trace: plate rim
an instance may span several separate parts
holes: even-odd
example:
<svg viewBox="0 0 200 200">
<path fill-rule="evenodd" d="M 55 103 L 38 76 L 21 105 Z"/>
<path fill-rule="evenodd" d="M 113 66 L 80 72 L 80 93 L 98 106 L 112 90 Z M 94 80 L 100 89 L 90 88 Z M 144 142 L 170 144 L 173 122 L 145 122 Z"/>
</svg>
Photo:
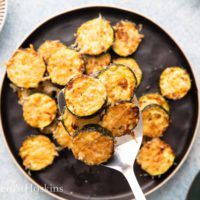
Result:
<svg viewBox="0 0 200 200">
<path fill-rule="evenodd" d="M 1 32 L 4 26 L 6 19 L 8 7 L 8 3 L 7 0 L 4 0 L 5 6 L 4 12 L 5 10 L 2 23 L 0 27 L 0 32 Z"/>
<path fill-rule="evenodd" d="M 192 69 L 190 69 L 194 77 L 196 88 L 197 86 L 197 92 L 198 112 L 197 121 L 193 137 L 185 154 L 180 162 L 171 174 L 164 180 L 155 187 L 150 190 L 147 192 L 145 192 L 145 196 L 149 195 L 157 190 L 167 183 L 179 170 L 182 166 L 186 160 L 194 144 L 195 140 L 197 137 L 198 131 L 200 128 L 200 82 L 196 73 L 196 69 L 192 67 L 191 62 L 190 62 L 180 46 L 172 36 L 163 28 L 161 26 L 145 15 L 141 14 L 140 12 L 136 12 L 132 9 L 129 9 L 122 6 L 109 5 L 103 4 L 88 4 L 84 6 L 77 6 L 67 9 L 64 11 L 59 12 L 56 14 L 50 17 L 46 17 L 42 22 L 39 22 L 32 31 L 28 32 L 19 44 L 17 48 L 11 53 L 11 55 L 20 47 L 27 38 L 41 26 L 47 22 L 66 13 L 78 10 L 89 8 L 93 8 L 97 7 L 101 8 L 110 8 L 117 9 L 135 14 L 149 21 L 154 24 L 159 28 L 173 41 L 185 58 L 191 68 Z M 0 117 L 0 130 L 3 134 L 3 140 L 7 149 L 15 164 L 22 173 L 30 182 L 36 186 L 42 191 L 51 196 L 59 200 L 69 200 L 56 194 L 51 192 L 40 185 L 27 174 L 24 170 L 19 164 L 12 153 L 10 149 L 6 139 L 6 135 L 3 129 L 2 122 L 2 112 L 1 110 Z M 2 73 L 2 77 L 0 81 L 0 98 L 2 95 L 2 87 L 5 80 L 6 74 L 6 70 Z M 7 3 L 6 5 L 6 12 L 7 10 Z M 1 97 L 0 99 L 0 106 L 1 104 Z M 5 19 L 4 17 L 4 21 L 5 23 Z M 6 0 L 4 1 L 7 2 Z M 0 30 L 1 32 L 1 27 Z M 95 199 L 97 198 L 92 198 Z"/>
</svg>

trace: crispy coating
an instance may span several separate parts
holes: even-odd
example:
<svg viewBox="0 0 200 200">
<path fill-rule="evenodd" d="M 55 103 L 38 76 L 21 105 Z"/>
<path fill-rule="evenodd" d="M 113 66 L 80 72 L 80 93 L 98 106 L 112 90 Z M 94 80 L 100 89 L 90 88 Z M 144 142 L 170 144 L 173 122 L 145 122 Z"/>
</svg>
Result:
<svg viewBox="0 0 200 200">
<path fill-rule="evenodd" d="M 143 134 L 148 137 L 155 138 L 153 137 L 158 137 L 162 136 L 165 132 L 169 125 L 170 121 L 169 115 L 165 109 L 160 106 L 156 104 L 151 104 L 143 109 L 142 111 L 143 129 Z"/>
<path fill-rule="evenodd" d="M 137 85 L 138 87 L 141 82 L 142 78 L 142 72 L 137 62 L 132 58 L 118 58 L 114 60 L 113 63 L 126 65 L 127 66 L 133 71 L 136 77 L 137 81 Z"/>
<path fill-rule="evenodd" d="M 26 168 L 27 169 L 31 170 L 36 171 L 43 169 L 52 164 L 55 157 L 56 156 L 58 155 L 56 148 L 56 146 L 52 143 L 48 137 L 42 135 L 38 135 L 36 136 L 32 136 L 27 138 L 23 143 L 19 151 L 19 154 L 23 161 L 23 164 Z"/>
<path fill-rule="evenodd" d="M 107 98 L 107 95 L 106 90 L 104 86 L 99 80 L 92 77 L 86 76 L 78 76 L 80 77 L 76 77 L 69 82 L 66 87 L 64 92 L 67 108 L 74 114 L 80 117 L 87 116 L 89 116 L 95 113 L 101 109 L 105 103 Z"/>
<path fill-rule="evenodd" d="M 137 124 L 139 119 L 139 111 L 138 107 L 134 104 L 130 102 L 120 102 L 122 103 L 118 103 L 109 107 L 106 112 L 102 119 L 101 125 L 105 128 L 111 131 L 112 135 L 115 136 L 121 136 L 127 134 L 131 134 L 133 130 Z"/>
<path fill-rule="evenodd" d="M 191 88 L 191 80 L 189 75 L 186 70 L 180 67 L 174 66 L 175 67 L 170 67 L 165 69 L 162 73 L 160 77 L 160 86 L 161 94 L 167 98 L 175 100 L 183 98 Z"/>
<path fill-rule="evenodd" d="M 59 85 L 66 85 L 70 79 L 74 77 L 75 76 L 80 75 L 84 72 L 85 68 L 84 66 L 84 62 L 80 54 L 74 50 L 73 50 L 66 48 L 64 49 L 60 49 L 53 54 L 49 59 L 47 69 L 48 72 L 52 82 Z"/>
<path fill-rule="evenodd" d="M 105 67 L 109 65 L 111 62 L 111 57 L 109 53 L 105 53 L 107 54 L 103 54 L 99 56 L 87 56 L 86 59 L 86 73 L 88 74 L 92 74 L 97 72 L 101 70 Z"/>
<path fill-rule="evenodd" d="M 141 149 L 139 153 L 137 158 L 137 162 L 141 167 L 142 169 L 152 176 L 157 176 L 163 174 L 173 165 L 175 157 L 174 153 L 171 147 L 159 138 L 155 138 L 145 144 Z"/>
<path fill-rule="evenodd" d="M 8 78 L 18 87 L 27 88 L 36 88 L 38 85 L 40 81 L 42 81 L 46 68 L 45 64 L 41 56 L 34 50 L 32 46 L 29 47 L 31 48 L 17 50 L 6 65 Z"/>
<path fill-rule="evenodd" d="M 114 143 L 113 139 L 109 136 L 104 135 L 97 131 L 84 130 L 86 131 L 81 131 L 73 140 L 73 144 L 72 151 L 76 159 L 77 159 L 82 161 L 88 165 L 100 165 L 100 164 L 105 162 L 112 156 L 114 147 Z"/>
<path fill-rule="evenodd" d="M 23 116 L 25 120 L 30 126 L 42 129 L 47 126 L 55 119 L 57 111 L 57 106 L 55 100 L 50 97 L 47 95 L 40 93 L 36 93 L 27 97 L 27 98 L 23 105 Z"/>
<path fill-rule="evenodd" d="M 64 44 L 57 40 L 47 40 L 43 43 L 42 43 L 38 49 L 38 53 L 43 57 L 46 63 L 48 63 L 49 58 L 59 50 L 61 49 L 65 49 L 67 48 Z"/>
<path fill-rule="evenodd" d="M 153 104 L 157 104 L 163 107 L 165 110 L 169 112 L 170 108 L 169 109 L 169 105 L 168 103 L 163 96 L 158 93 L 150 93 L 146 94 L 140 97 L 139 101 L 140 109 L 142 110 L 147 106 Z"/>
<path fill-rule="evenodd" d="M 120 101 L 126 100 L 130 100 L 132 97 L 137 84 L 137 82 L 134 73 L 127 67 L 123 65 L 115 64 L 114 64 L 103 70 L 100 73 L 98 77 L 101 82 L 105 85 L 108 95 L 108 102 L 110 103 L 114 103 Z"/>
<path fill-rule="evenodd" d="M 69 111 L 67 110 L 69 109 L 65 109 L 63 116 L 62 115 L 62 120 L 65 127 L 69 134 L 73 136 L 75 135 L 75 133 L 86 125 L 91 124 L 98 124 L 100 120 L 100 115 L 96 115 L 91 117 L 92 118 L 79 118 L 74 115 Z"/>
<path fill-rule="evenodd" d="M 57 125 L 57 126 L 54 132 L 53 131 L 53 136 L 56 140 L 59 145 L 63 148 L 66 148 L 71 149 L 72 147 L 72 138 L 66 130 L 62 123 L 63 122 L 59 122 Z"/>
<path fill-rule="evenodd" d="M 78 28 L 77 33 L 76 44 L 78 45 L 78 49 L 80 49 L 80 52 L 84 54 L 91 55 L 99 55 L 107 51 L 113 43 L 114 35 L 114 33 L 109 21 L 108 21 L 101 17 L 98 17 L 98 18 L 91 20 L 88 21 L 83 24 Z"/>
<path fill-rule="evenodd" d="M 137 29 L 135 24 L 129 21 L 123 21 L 123 20 L 119 22 L 114 26 L 115 38 L 112 48 L 113 48 L 114 52 L 121 56 L 128 56 L 135 52 L 137 49 L 141 41 L 142 41 L 143 35 L 140 34 L 138 29 Z"/>
</svg>

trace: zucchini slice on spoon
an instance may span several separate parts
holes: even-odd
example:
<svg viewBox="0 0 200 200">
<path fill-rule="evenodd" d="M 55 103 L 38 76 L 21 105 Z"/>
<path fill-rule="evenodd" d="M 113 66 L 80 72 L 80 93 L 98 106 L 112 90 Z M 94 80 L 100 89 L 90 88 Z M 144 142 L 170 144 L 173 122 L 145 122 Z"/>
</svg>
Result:
<svg viewBox="0 0 200 200">
<path fill-rule="evenodd" d="M 110 48 L 113 43 L 114 39 L 114 32 L 110 24 L 110 22 L 100 16 L 100 17 L 88 21 L 82 24 L 78 29 L 76 35 L 76 41 L 77 47 L 80 51 L 80 53 L 90 55 L 99 55 L 105 52 Z"/>
<path fill-rule="evenodd" d="M 65 88 L 64 93 L 66 104 L 67 107 L 69 111 L 78 117 L 87 117 L 95 114 L 101 110 L 104 106 L 106 104 L 107 98 L 107 94 L 106 89 L 102 83 L 98 79 L 88 76 L 85 75 L 81 76 L 75 77 L 69 81 Z"/>
<path fill-rule="evenodd" d="M 114 149 L 114 141 L 109 132 L 105 129 L 98 125 L 87 125 L 77 133 L 73 140 L 73 144 L 72 151 L 76 159 L 80 160 L 87 164 L 88 165 L 99 165 L 102 163 L 107 162 L 112 155 L 113 155 Z"/>
<path fill-rule="evenodd" d="M 126 66 L 117 64 L 113 64 L 99 72 L 98 77 L 99 80 L 105 85 L 108 95 L 108 103 L 115 103 L 115 102 L 127 100 L 128 102 L 133 97 L 134 91 L 137 86 L 137 80 L 134 73 L 131 69 Z"/>
<path fill-rule="evenodd" d="M 143 131 L 144 135 L 151 138 L 158 137 L 162 136 L 168 127 L 170 123 L 170 119 L 169 114 L 163 107 L 157 104 L 153 104 L 146 106 L 142 111 L 143 129 Z"/>
<path fill-rule="evenodd" d="M 105 114 L 102 119 L 101 124 L 104 127 L 110 131 L 111 131 L 112 135 L 115 136 L 121 136 L 127 134 L 132 134 L 133 129 L 135 128 L 138 122 L 139 118 L 139 109 L 134 103 L 130 102 L 120 102 L 118 103 L 117 103 L 108 107 Z"/>
</svg>

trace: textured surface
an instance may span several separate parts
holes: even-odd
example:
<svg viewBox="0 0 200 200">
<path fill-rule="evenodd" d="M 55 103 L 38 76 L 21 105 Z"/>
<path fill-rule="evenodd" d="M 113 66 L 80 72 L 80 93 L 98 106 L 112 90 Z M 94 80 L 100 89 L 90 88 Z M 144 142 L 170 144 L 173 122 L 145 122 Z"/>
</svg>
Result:
<svg viewBox="0 0 200 200">
<path fill-rule="evenodd" d="M 198 58 L 200 42 L 199 40 L 200 30 L 198 25 L 200 18 L 200 2 L 197 0 L 193 0 L 185 2 L 180 0 L 175 2 L 171 0 L 166 3 L 165 1 L 154 1 L 154 3 L 146 0 L 136 1 L 123 0 L 119 1 L 114 0 L 110 0 L 108 5 L 113 5 L 113 4 L 127 8 L 145 15 L 151 18 L 169 32 L 180 45 L 183 49 L 199 77 L 200 77 L 200 62 Z M 45 0 L 41 1 L 37 0 L 22 1 L 16 0 L 10 0 L 8 7 L 8 15 L 4 29 L 0 34 L 0 54 L 1 78 L 3 70 L 2 64 L 9 58 L 11 54 L 29 32 L 39 23 L 49 17 L 77 6 L 85 5 L 96 2 L 91 0 L 86 1 L 80 0 L 75 1 L 69 0 L 60 0 L 59 2 L 54 0 Z M 0 137 L 0 157 L 1 155 L 0 166 L 1 173 L 0 180 L 0 191 L 1 199 L 37 199 L 52 199 L 42 192 L 38 192 L 36 188 L 29 183 L 15 166 L 5 147 L 1 135 Z M 199 156 L 200 146 L 200 137 L 198 136 L 194 146 L 186 162 L 176 175 L 164 186 L 160 190 L 149 196 L 148 199 L 157 200 L 181 200 L 185 198 L 188 188 L 200 167 L 200 160 Z M 104 4 L 108 3 L 108 1 L 95 1 Z"/>
</svg>

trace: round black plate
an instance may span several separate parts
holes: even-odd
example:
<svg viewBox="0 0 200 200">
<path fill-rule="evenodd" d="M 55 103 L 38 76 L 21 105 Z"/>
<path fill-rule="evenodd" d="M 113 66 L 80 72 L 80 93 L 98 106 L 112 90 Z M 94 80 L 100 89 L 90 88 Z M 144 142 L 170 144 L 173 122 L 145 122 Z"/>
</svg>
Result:
<svg viewBox="0 0 200 200">
<path fill-rule="evenodd" d="M 171 145 L 175 152 L 176 156 L 176 164 L 165 174 L 158 178 L 153 179 L 149 176 L 141 176 L 145 173 L 135 164 L 135 172 L 144 192 L 150 192 L 159 186 L 167 179 L 171 176 L 184 158 L 193 140 L 197 123 L 198 111 L 198 99 L 197 88 L 194 77 L 192 73 L 190 65 L 181 50 L 171 38 L 159 27 L 149 20 L 135 13 L 115 8 L 103 7 L 90 7 L 88 8 L 83 8 L 68 12 L 55 17 L 49 20 L 36 29 L 23 43 L 21 47 L 27 47 L 32 43 L 36 49 L 44 40 L 60 40 L 68 45 L 74 43 L 74 34 L 79 26 L 86 21 L 99 16 L 99 13 L 113 24 L 122 19 L 127 19 L 143 26 L 142 32 L 145 37 L 136 53 L 131 55 L 137 60 L 143 71 L 143 80 L 140 86 L 137 90 L 138 97 L 147 92 L 152 92 L 159 91 L 158 84 L 159 77 L 162 71 L 167 67 L 174 65 L 182 66 L 189 72 L 192 80 L 192 88 L 188 94 L 182 100 L 174 101 L 170 101 L 171 113 L 172 122 L 163 139 Z M 95 167 L 89 167 L 74 159 L 70 151 L 65 151 L 56 159 L 54 164 L 43 171 L 31 173 L 31 179 L 42 187 L 63 187 L 63 191 L 52 190 L 50 191 L 61 197 L 69 199 L 129 199 L 133 197 L 127 182 L 123 175 L 116 171 L 101 166 Z M 6 140 L 10 150 L 19 165 L 24 170 L 22 163 L 18 155 L 18 151 L 22 142 L 27 136 L 37 132 L 26 124 L 23 119 L 21 106 L 18 105 L 16 95 L 9 86 L 9 81 L 6 76 L 2 86 L 1 105 L 1 118 Z"/>
</svg>

